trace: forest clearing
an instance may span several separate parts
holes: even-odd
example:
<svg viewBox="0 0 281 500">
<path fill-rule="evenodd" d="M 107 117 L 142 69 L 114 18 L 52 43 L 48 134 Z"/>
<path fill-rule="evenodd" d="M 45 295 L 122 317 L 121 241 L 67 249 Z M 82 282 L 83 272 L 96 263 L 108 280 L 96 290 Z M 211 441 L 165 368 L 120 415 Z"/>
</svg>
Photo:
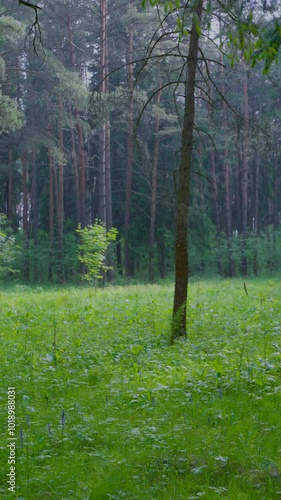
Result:
<svg viewBox="0 0 281 500">
<path fill-rule="evenodd" d="M 281 6 L 273 0 L 127 0 L 7 0 L 0 2 L 0 363 L 1 500 L 190 500 L 199 499 L 248 500 L 281 498 L 281 361 L 281 175 L 281 64 Z"/>
<path fill-rule="evenodd" d="M 48 288 L 19 285 L 1 290 L 0 329 L 1 383 L 1 473 L 0 494 L 2 499 L 15 498 L 23 500 L 61 499 L 98 500 L 117 499 L 139 500 L 216 499 L 273 499 L 281 496 L 280 370 L 281 346 L 281 294 L 279 278 L 260 278 L 227 280 L 217 279 L 190 282 L 187 312 L 188 336 L 169 345 L 173 288 L 170 284 L 93 287 Z M 7 487 L 8 461 L 7 404 L 9 387 L 15 389 L 16 445 L 16 493 L 9 492 Z"/>
</svg>

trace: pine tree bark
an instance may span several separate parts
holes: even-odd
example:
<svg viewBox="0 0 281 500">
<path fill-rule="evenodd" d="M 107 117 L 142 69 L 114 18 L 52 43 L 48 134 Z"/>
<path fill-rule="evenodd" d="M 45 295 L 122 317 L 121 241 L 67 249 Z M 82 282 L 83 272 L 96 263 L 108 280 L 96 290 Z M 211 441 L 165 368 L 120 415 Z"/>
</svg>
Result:
<svg viewBox="0 0 281 500">
<path fill-rule="evenodd" d="M 154 134 L 155 139 L 154 146 L 152 174 L 151 199 L 150 229 L 150 237 L 149 242 L 150 246 L 149 261 L 149 279 L 152 283 L 154 280 L 154 266 L 153 262 L 155 246 L 155 237 L 156 215 L 157 193 L 157 172 L 158 168 L 159 146 L 159 136 L 158 138 L 160 120 L 159 115 L 158 108 L 160 104 L 161 95 L 162 91 L 160 89 L 155 98 L 157 108 L 156 111 Z"/>
<path fill-rule="evenodd" d="M 223 100 L 223 129 L 225 132 L 225 137 L 224 158 L 223 162 L 224 182 L 224 199 L 225 231 L 227 243 L 227 264 L 226 275 L 231 277 L 235 274 L 233 261 L 232 256 L 232 245 L 231 241 L 232 235 L 232 222 L 231 199 L 231 177 L 230 170 L 229 153 L 229 149 L 227 143 L 228 115 L 227 117 L 227 104 L 225 100 Z M 222 62 L 221 70 L 222 82 L 222 93 L 224 97 L 226 95 L 224 82 L 225 80 L 223 61 Z"/>
<path fill-rule="evenodd" d="M 50 254 L 49 267 L 49 278 L 52 282 L 52 267 L 54 251 L 54 187 L 53 170 L 54 168 L 53 163 L 53 159 L 51 149 L 49 145 L 48 155 L 48 159 L 49 181 L 49 250 Z M 52 127 L 50 122 L 48 125 L 48 131 L 49 139 L 51 142 L 52 132 Z"/>
<path fill-rule="evenodd" d="M 110 156 L 110 143 L 106 142 L 110 140 L 109 125 L 109 117 L 105 116 L 101 127 L 99 136 L 100 148 L 100 154 L 99 191 L 99 217 L 107 226 L 108 217 L 107 210 L 112 208 L 108 206 L 109 187 L 107 184 L 110 178 L 110 164 L 109 160 Z M 108 20 L 108 0 L 100 0 L 100 13 L 101 17 L 100 38 L 100 79 L 101 83 L 99 89 L 102 95 L 106 95 L 108 92 L 108 79 L 107 77 L 109 72 L 108 61 L 108 26 L 107 28 Z"/>
<path fill-rule="evenodd" d="M 216 233 L 218 239 L 221 231 L 220 218 L 218 191 L 217 181 L 216 168 L 215 153 L 213 149 L 210 152 L 210 162 L 211 172 L 212 188 L 213 200 L 215 212 L 215 215 Z"/>
<path fill-rule="evenodd" d="M 242 192 L 242 235 L 243 239 L 242 260 L 242 273 L 247 276 L 248 269 L 246 253 L 247 238 L 248 212 L 248 166 L 249 144 L 249 115 L 248 92 L 248 78 L 246 70 L 246 66 L 244 62 L 243 63 L 245 73 L 243 83 L 244 109 L 244 130 L 243 153 L 242 176 L 241 194 Z"/>
<path fill-rule="evenodd" d="M 259 151 L 256 151 L 255 158 L 255 172 L 254 195 L 254 229 L 256 242 L 258 241 L 259 235 L 259 195 L 260 173 L 260 164 Z M 253 269 L 255 275 L 257 276 L 258 274 L 258 259 L 257 250 L 255 246 L 254 250 Z"/>
<path fill-rule="evenodd" d="M 38 226 L 38 210 L 37 187 L 37 177 L 36 156 L 36 152 L 34 148 L 32 149 L 31 158 L 31 170 L 32 174 L 31 195 L 31 202 L 32 224 L 32 235 L 34 240 L 34 244 L 35 248 L 37 246 Z"/>
<path fill-rule="evenodd" d="M 58 270 L 58 277 L 61 284 L 64 280 L 63 271 L 63 243 L 64 221 L 64 165 L 62 159 L 59 164 L 58 171 L 58 189 L 57 212 L 57 223 L 58 245 L 58 259 L 59 263 Z M 61 153 L 63 156 L 64 149 L 63 132 L 62 125 L 60 122 L 59 127 L 59 144 Z M 60 97 L 60 109 L 62 112 L 62 100 Z"/>
<path fill-rule="evenodd" d="M 131 25 L 129 29 L 128 52 L 127 62 L 128 68 L 128 88 L 129 92 L 128 115 L 128 134 L 127 153 L 128 157 L 127 162 L 126 188 L 125 211 L 125 243 L 124 247 L 125 259 L 125 272 L 126 276 L 132 276 L 132 269 L 130 257 L 129 229 L 130 225 L 131 215 L 132 180 L 133 175 L 133 28 Z"/>
<path fill-rule="evenodd" d="M 110 121 L 108 116 L 105 121 L 105 188 L 106 210 L 106 228 L 108 229 L 112 228 L 112 200 L 111 179 L 111 173 L 110 150 L 110 146 L 111 142 L 110 135 Z"/>
<path fill-rule="evenodd" d="M 195 87 L 200 35 L 198 28 L 201 22 L 203 6 L 203 0 L 197 0 L 191 28 L 187 67 L 188 72 L 186 85 L 184 119 L 182 133 L 182 141 L 178 180 L 177 193 L 176 229 L 175 248 L 175 284 L 171 343 L 181 336 L 186 336 L 186 317 L 188 277 L 188 233 L 189 191 L 193 144 L 193 139 L 195 112 Z"/>
<path fill-rule="evenodd" d="M 71 128 L 71 134 L 72 152 L 74 168 L 75 189 L 75 196 L 76 216 L 76 220 L 77 226 L 80 222 L 81 224 L 80 209 L 80 199 L 79 190 L 80 192 L 79 185 L 79 179 L 77 157 L 76 150 L 75 137 L 74 128 Z"/>
<path fill-rule="evenodd" d="M 13 217 L 13 165 L 12 148 L 13 147 L 9 146 L 8 159 L 8 218 L 11 224 Z"/>
<path fill-rule="evenodd" d="M 87 224 L 86 215 L 86 183 L 85 160 L 85 152 L 83 130 L 81 125 L 79 122 L 80 118 L 77 104 L 77 100 L 75 100 L 75 108 L 74 113 L 76 120 L 76 125 L 78 148 L 78 152 L 79 168 L 78 166 L 75 141 L 74 130 L 71 131 L 72 141 L 72 145 L 74 164 L 75 185 L 76 197 L 76 205 L 77 221 L 83 229 Z M 74 49 L 73 36 L 73 32 L 70 13 L 67 13 L 67 28 L 69 39 L 69 47 L 70 61 L 72 69 L 75 70 L 76 66 L 76 57 Z M 69 105 L 70 114 L 72 113 Z"/>
<path fill-rule="evenodd" d="M 100 141 L 100 158 L 99 181 L 99 217 L 109 230 L 112 226 L 112 203 L 111 180 L 111 172 L 110 155 L 111 151 L 110 136 L 110 121 L 109 112 L 107 111 L 102 124 L 99 137 Z M 109 81 L 108 83 L 109 67 L 108 40 L 108 18 L 109 14 L 108 7 L 108 0 L 100 0 L 101 23 L 100 36 L 100 79 L 101 81 L 99 89 L 101 93 L 105 96 L 109 93 Z M 112 281 L 113 277 L 113 271 L 108 271 L 107 276 L 109 281 Z M 111 258 L 107 255 L 106 258 L 107 262 L 110 266 L 112 265 Z"/>
<path fill-rule="evenodd" d="M 29 258 L 28 254 L 29 238 L 28 215 L 28 194 L 27 171 L 27 163 L 26 152 L 21 154 L 22 170 L 23 194 L 23 223 L 24 245 L 24 266 L 23 277 L 25 282 L 28 282 L 29 278 Z"/>
<path fill-rule="evenodd" d="M 76 127 L 78 139 L 78 148 L 79 168 L 78 173 L 79 171 L 79 182 L 78 180 L 79 188 L 79 214 L 80 218 L 79 221 L 83 229 L 86 225 L 86 190 L 85 167 L 85 157 L 84 142 L 82 126 L 79 124 L 77 124 Z M 78 110 L 76 112 L 77 119 L 79 117 Z"/>
</svg>

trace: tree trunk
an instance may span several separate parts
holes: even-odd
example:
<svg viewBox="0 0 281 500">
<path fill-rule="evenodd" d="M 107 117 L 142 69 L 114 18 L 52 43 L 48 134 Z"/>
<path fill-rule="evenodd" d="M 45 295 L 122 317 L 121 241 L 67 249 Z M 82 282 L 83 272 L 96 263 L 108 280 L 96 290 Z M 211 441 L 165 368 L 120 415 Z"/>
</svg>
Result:
<svg viewBox="0 0 281 500">
<path fill-rule="evenodd" d="M 131 276 L 132 274 L 130 255 L 129 230 L 130 225 L 131 213 L 132 180 L 133 164 L 133 62 L 133 29 L 131 25 L 129 30 L 128 51 L 127 66 L 128 64 L 128 86 L 129 92 L 128 115 L 128 137 L 127 152 L 128 156 L 127 163 L 126 188 L 125 211 L 125 242 L 124 246 L 125 260 L 125 272 L 126 276 Z"/>
<path fill-rule="evenodd" d="M 112 199 L 111 180 L 111 176 L 110 153 L 110 121 L 108 116 L 105 121 L 105 188 L 106 210 L 106 228 L 108 229 L 112 228 Z"/>
<path fill-rule="evenodd" d="M 22 171 L 23 193 L 23 223 L 24 245 L 24 268 L 23 277 L 26 283 L 29 279 L 29 269 L 28 246 L 28 236 L 29 232 L 28 225 L 28 198 L 27 175 L 27 168 L 26 153 L 24 152 L 21 157 L 22 167 Z"/>
<path fill-rule="evenodd" d="M 58 185 L 57 216 L 57 220 L 58 242 L 58 259 L 59 263 L 58 270 L 58 274 L 59 282 L 63 283 L 64 279 L 63 272 L 63 242 L 64 220 L 64 165 L 62 159 L 59 164 L 58 171 Z M 61 153 L 63 156 L 64 149 L 62 124 L 60 122 L 59 127 L 59 144 Z M 60 108 L 62 112 L 62 99 L 60 99 Z"/>
<path fill-rule="evenodd" d="M 215 153 L 213 149 L 210 152 L 210 162 L 211 172 L 212 188 L 213 200 L 215 212 L 215 217 L 216 231 L 217 237 L 219 236 L 221 231 L 220 226 L 219 202 L 218 195 L 218 188 L 217 183 L 216 170 Z"/>
<path fill-rule="evenodd" d="M 13 163 L 12 152 L 12 148 L 13 147 L 9 146 L 9 153 L 8 163 L 9 167 L 8 172 L 8 218 L 11 224 L 13 217 Z"/>
<path fill-rule="evenodd" d="M 79 187 L 79 213 L 80 217 L 79 221 L 83 229 L 86 225 L 86 190 L 85 167 L 85 155 L 83 135 L 83 131 L 81 125 L 77 123 L 76 127 L 78 138 L 78 146 L 79 168 L 79 183 L 78 181 Z M 76 112 L 76 117 L 79 118 L 78 110 Z"/>
<path fill-rule="evenodd" d="M 158 108 L 160 103 L 161 95 L 162 91 L 160 89 L 156 96 L 156 104 L 157 108 L 156 112 L 154 134 L 155 138 L 153 159 L 152 176 L 151 199 L 151 204 L 150 227 L 150 237 L 149 242 L 150 246 L 149 259 L 149 281 L 152 282 L 154 281 L 154 262 L 153 264 L 155 249 L 155 230 L 156 214 L 157 192 L 157 171 L 158 167 L 159 145 L 159 139 L 158 135 L 160 122 Z"/>
<path fill-rule="evenodd" d="M 223 100 L 223 130 L 225 131 L 225 135 L 224 158 L 223 166 L 224 178 L 224 188 L 225 226 L 225 231 L 227 242 L 227 268 L 225 271 L 227 276 L 232 277 L 235 273 L 233 261 L 232 256 L 232 245 L 231 241 L 232 233 L 232 222 L 231 199 L 231 191 L 230 187 L 231 183 L 230 167 L 229 158 L 229 149 L 227 143 L 227 133 L 228 125 L 227 108 L 227 104 L 225 100 Z M 222 65 L 221 67 L 222 79 L 222 93 L 224 97 L 226 94 L 224 81 L 225 81 L 223 61 L 221 61 Z"/>
<path fill-rule="evenodd" d="M 105 172 L 106 168 L 106 157 L 105 159 L 106 151 L 106 119 L 104 118 L 100 131 L 99 138 L 99 152 L 100 162 L 99 169 L 99 217 L 106 225 L 106 176 Z M 106 72 L 107 36 L 107 15 L 108 13 L 107 0 L 100 0 L 100 16 L 101 20 L 100 33 L 100 81 L 101 81 L 99 89 L 102 94 L 106 94 L 107 87 L 106 82 L 107 70 Z"/>
<path fill-rule="evenodd" d="M 177 195 L 176 229 L 175 250 L 175 284 L 173 314 L 171 342 L 180 336 L 186 336 L 186 309 L 188 278 L 188 245 L 187 238 L 188 234 L 187 230 L 188 220 L 190 175 L 192 159 L 194 123 L 195 115 L 195 85 L 198 56 L 199 42 L 199 32 L 198 27 L 201 22 L 203 6 L 203 0 L 198 0 L 195 4 L 196 6 L 193 18 L 191 31 L 187 65 L 188 72 L 186 85 L 184 119 L 182 134 L 181 156 L 179 168 Z"/>
<path fill-rule="evenodd" d="M 37 178 L 36 157 L 36 153 L 34 147 L 32 150 L 31 166 L 32 168 L 32 174 L 31 197 L 31 201 L 32 223 L 32 235 L 34 240 L 34 244 L 35 248 L 37 246 L 38 226 L 38 211 L 37 188 Z"/>
<path fill-rule="evenodd" d="M 49 273 L 49 278 L 52 282 L 53 268 L 54 244 L 54 191 L 53 168 L 54 170 L 53 163 L 53 159 L 51 149 L 49 146 L 48 155 L 49 181 L 49 244 L 50 250 Z M 49 139 L 51 142 L 52 131 L 52 127 L 50 122 L 48 128 Z"/>
<path fill-rule="evenodd" d="M 259 236 L 259 195 L 260 173 L 260 162 L 259 153 L 260 152 L 256 151 L 255 158 L 255 174 L 254 197 L 254 225 L 255 239 L 257 243 Z M 253 270 L 255 275 L 257 276 L 258 274 L 258 258 L 256 245 L 254 249 Z"/>
<path fill-rule="evenodd" d="M 248 219 L 247 215 L 248 211 L 248 165 L 249 143 L 249 117 L 248 94 L 248 79 L 245 64 L 243 62 L 245 74 L 243 82 L 244 108 L 244 132 L 243 153 L 242 176 L 242 184 L 241 188 L 242 196 L 242 235 L 243 239 L 242 260 L 242 273 L 247 276 L 247 259 L 246 255 L 247 235 L 247 225 Z"/>
<path fill-rule="evenodd" d="M 86 225 L 86 189 L 85 166 L 85 153 L 83 131 L 81 124 L 79 122 L 80 118 L 77 104 L 77 100 L 75 100 L 75 108 L 74 113 L 76 120 L 76 127 L 78 142 L 78 150 L 79 168 L 77 163 L 77 159 L 74 130 L 71 130 L 72 146 L 74 165 L 75 182 L 76 200 L 76 207 L 77 221 L 83 229 Z M 73 40 L 73 31 L 69 12 L 67 15 L 67 28 L 69 39 L 69 49 L 70 61 L 72 69 L 75 70 L 76 66 L 76 59 Z M 69 111 L 71 117 L 71 108 L 69 104 Z"/>
<path fill-rule="evenodd" d="M 109 230 L 112 226 L 112 205 L 111 182 L 110 149 L 110 122 L 109 115 L 108 112 L 103 121 L 100 132 L 100 158 L 99 181 L 99 217 Z M 109 66 L 108 43 L 108 18 L 109 14 L 108 9 L 108 0 L 100 0 L 101 23 L 100 36 L 100 79 L 101 81 L 99 89 L 101 93 L 105 96 L 109 93 L 108 83 Z M 112 281 L 113 277 L 112 270 L 107 273 L 109 281 Z M 111 266 L 110 258 L 107 255 L 107 263 Z"/>
<path fill-rule="evenodd" d="M 75 136 L 75 131 L 74 127 L 71 127 L 71 135 L 72 153 L 74 169 L 75 189 L 75 198 L 76 218 L 76 222 L 77 226 L 80 222 L 81 224 L 80 211 L 80 204 L 79 187 L 79 183 L 77 157 L 76 149 Z M 69 102 L 69 118 L 71 118 L 72 114 L 71 106 Z"/>
</svg>

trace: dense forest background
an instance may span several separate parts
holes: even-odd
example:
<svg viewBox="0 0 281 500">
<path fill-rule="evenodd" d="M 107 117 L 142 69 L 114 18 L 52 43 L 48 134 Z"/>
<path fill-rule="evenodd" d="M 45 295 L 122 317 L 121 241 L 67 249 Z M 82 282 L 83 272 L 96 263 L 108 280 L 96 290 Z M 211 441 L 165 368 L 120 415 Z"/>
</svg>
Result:
<svg viewBox="0 0 281 500">
<path fill-rule="evenodd" d="M 79 242 L 78 225 L 82 228 L 101 220 L 107 229 L 117 227 L 118 237 L 107 257 L 114 270 L 107 273 L 110 280 L 119 276 L 140 277 L 152 281 L 166 276 L 174 270 L 174 243 L 177 173 L 181 143 L 181 126 L 184 104 L 185 61 L 188 50 L 188 35 L 175 33 L 173 15 L 147 7 L 144 11 L 140 2 L 121 2 L 117 0 L 43 1 L 37 25 L 32 11 L 9 0 L 1 3 L 0 66 L 1 87 L 0 100 L 0 211 L 7 217 L 1 216 L 0 242 L 2 250 L 1 264 L 7 275 L 32 283 L 78 282 L 85 271 L 77 257 Z M 202 37 L 196 96 L 196 127 L 189 221 L 190 273 L 209 272 L 229 276 L 274 272 L 281 267 L 281 171 L 281 107 L 281 71 L 279 62 L 273 65 L 269 74 L 264 75 L 262 64 L 250 69 L 245 63 L 242 52 L 234 48 L 221 14 L 215 26 L 207 23 Z M 257 13 L 261 23 L 269 13 L 257 6 Z"/>
</svg>

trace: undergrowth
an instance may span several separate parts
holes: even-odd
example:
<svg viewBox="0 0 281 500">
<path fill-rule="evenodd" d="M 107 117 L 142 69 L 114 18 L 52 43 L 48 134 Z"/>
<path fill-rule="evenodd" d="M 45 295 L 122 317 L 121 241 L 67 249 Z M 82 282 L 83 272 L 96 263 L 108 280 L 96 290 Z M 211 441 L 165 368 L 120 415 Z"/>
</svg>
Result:
<svg viewBox="0 0 281 500">
<path fill-rule="evenodd" d="M 0 495 L 2 499 L 35 500 L 121 500 L 231 499 L 281 499 L 281 337 L 281 291 L 278 279 L 262 280 L 247 280 L 247 296 L 241 280 L 220 280 L 193 282 L 190 286 L 188 305 L 188 338 L 168 347 L 172 309 L 173 287 L 156 285 L 121 287 L 109 287 L 105 289 L 77 288 L 49 290 L 20 286 L 2 291 L 0 298 L 0 343 L 1 389 L 0 430 L 2 437 L 0 448 Z M 7 389 L 13 385 L 16 389 L 16 494 L 8 492 Z"/>
</svg>

